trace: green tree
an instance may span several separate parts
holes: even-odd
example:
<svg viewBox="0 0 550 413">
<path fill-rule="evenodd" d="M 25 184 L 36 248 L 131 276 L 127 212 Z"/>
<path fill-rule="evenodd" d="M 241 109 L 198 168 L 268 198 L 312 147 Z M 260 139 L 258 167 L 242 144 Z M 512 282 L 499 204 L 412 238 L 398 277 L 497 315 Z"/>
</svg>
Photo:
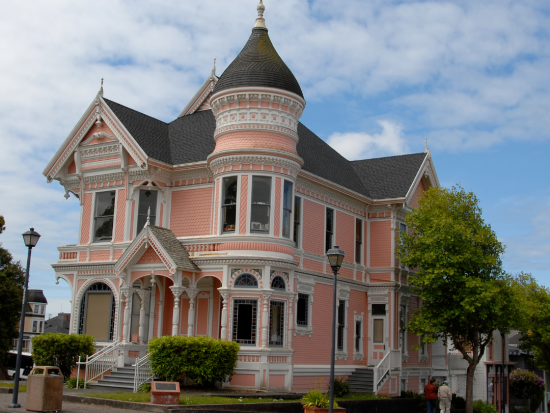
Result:
<svg viewBox="0 0 550 413">
<path fill-rule="evenodd" d="M 473 193 L 468 193 L 461 187 L 450 189 L 430 188 L 419 200 L 418 207 L 405 217 L 409 232 L 400 234 L 401 242 L 399 253 L 401 265 L 410 270 L 409 282 L 422 301 L 421 308 L 412 315 L 408 330 L 422 337 L 422 343 L 432 343 L 441 338 L 445 342 L 450 341 L 468 363 L 466 397 L 466 413 L 473 413 L 473 381 L 475 369 L 486 349 L 493 339 L 493 332 L 497 330 L 508 332 L 519 307 L 517 298 L 512 287 L 512 279 L 502 271 L 501 255 L 505 247 L 500 243 L 491 227 L 483 221 L 478 201 Z"/>
<path fill-rule="evenodd" d="M 8 250 L 4 249 L 0 242 L 0 340 L 0 360 L 5 360 L 7 353 L 12 347 L 13 341 L 18 335 L 18 324 L 21 313 L 22 297 L 25 274 L 25 272 L 20 262 L 15 262 Z"/>
<path fill-rule="evenodd" d="M 547 288 L 538 284 L 530 274 L 520 273 L 517 278 L 518 295 L 522 301 L 524 312 L 521 329 L 521 339 L 522 343 L 520 347 L 525 351 L 533 354 L 535 364 L 546 371 L 550 371 L 550 290 Z"/>
</svg>

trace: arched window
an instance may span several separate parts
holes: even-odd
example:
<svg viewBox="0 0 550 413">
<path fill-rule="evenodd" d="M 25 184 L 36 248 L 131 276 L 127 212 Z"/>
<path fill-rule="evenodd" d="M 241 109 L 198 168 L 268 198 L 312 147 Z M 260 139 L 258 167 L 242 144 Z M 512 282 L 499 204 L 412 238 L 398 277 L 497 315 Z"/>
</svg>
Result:
<svg viewBox="0 0 550 413">
<path fill-rule="evenodd" d="M 252 274 L 246 273 L 238 276 L 235 281 L 234 285 L 235 287 L 246 288 L 256 288 L 258 287 L 258 283 L 256 279 Z"/>
<path fill-rule="evenodd" d="M 91 285 L 82 296 L 80 308 L 79 327 L 79 334 L 88 334 L 94 336 L 95 341 L 113 341 L 114 327 L 115 302 L 113 294 L 109 286 L 102 282 L 98 282 Z"/>
<path fill-rule="evenodd" d="M 281 276 L 278 276 L 274 277 L 271 284 L 271 288 L 274 289 L 282 290 L 286 290 L 286 285 L 284 280 Z"/>
</svg>

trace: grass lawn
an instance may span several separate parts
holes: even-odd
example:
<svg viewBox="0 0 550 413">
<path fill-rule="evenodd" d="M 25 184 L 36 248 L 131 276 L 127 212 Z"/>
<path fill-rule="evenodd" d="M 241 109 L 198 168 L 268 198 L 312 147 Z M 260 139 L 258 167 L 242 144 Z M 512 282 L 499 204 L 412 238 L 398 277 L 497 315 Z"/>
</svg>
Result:
<svg viewBox="0 0 550 413">
<path fill-rule="evenodd" d="M 11 388 L 13 388 L 13 384 L 11 383 L 0 383 L 0 387 Z M 26 392 L 27 386 L 28 385 L 21 385 L 20 383 L 19 388 L 19 392 Z"/>
<path fill-rule="evenodd" d="M 244 397 L 240 398 L 216 396 L 196 396 L 185 394 L 180 395 L 180 404 L 187 405 L 216 404 L 228 404 L 251 403 L 282 402 L 299 402 L 301 399 L 275 399 L 267 397 Z M 113 400 L 137 402 L 150 402 L 150 393 L 110 392 L 108 393 L 87 394 L 86 397 L 94 397 Z M 336 400 L 357 400 L 380 399 L 389 398 L 386 396 L 378 396 L 368 393 L 353 393 L 341 398 L 336 398 Z"/>
</svg>

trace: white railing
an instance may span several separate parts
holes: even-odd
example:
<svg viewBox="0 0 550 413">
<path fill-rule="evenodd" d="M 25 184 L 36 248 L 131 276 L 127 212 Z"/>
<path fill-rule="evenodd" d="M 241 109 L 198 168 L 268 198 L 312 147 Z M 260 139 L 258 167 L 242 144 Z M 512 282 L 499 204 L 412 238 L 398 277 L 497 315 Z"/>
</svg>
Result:
<svg viewBox="0 0 550 413">
<path fill-rule="evenodd" d="M 86 356 L 86 362 L 82 363 L 78 363 L 85 365 L 85 372 L 84 385 L 85 387 L 91 381 L 102 375 L 106 372 L 113 369 L 117 365 L 118 357 L 118 349 L 121 343 L 117 340 L 91 356 Z"/>
<path fill-rule="evenodd" d="M 136 358 L 136 363 L 132 366 L 135 367 L 134 384 L 134 393 L 137 393 L 139 388 L 143 383 L 147 383 L 151 381 L 154 377 L 151 366 L 151 362 L 147 353 L 146 355 L 141 358 Z"/>
<path fill-rule="evenodd" d="M 392 370 L 396 369 L 400 369 L 402 366 L 402 351 L 399 349 L 395 350 L 393 349 L 389 351 L 391 355 L 390 358 L 390 367 Z"/>
<path fill-rule="evenodd" d="M 373 389 L 375 394 L 377 394 L 385 382 L 390 373 L 391 367 L 391 352 L 387 352 L 384 357 L 379 363 L 373 370 Z"/>
</svg>

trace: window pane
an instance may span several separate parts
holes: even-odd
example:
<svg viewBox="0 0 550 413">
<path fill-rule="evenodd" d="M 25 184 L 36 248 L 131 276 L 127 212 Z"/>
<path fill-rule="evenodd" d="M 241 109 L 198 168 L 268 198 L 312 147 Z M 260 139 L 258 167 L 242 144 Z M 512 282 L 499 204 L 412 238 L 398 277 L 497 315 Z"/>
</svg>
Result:
<svg viewBox="0 0 550 413">
<path fill-rule="evenodd" d="M 333 224 L 334 212 L 332 209 L 328 208 L 326 210 L 326 226 L 325 247 L 325 251 L 328 251 L 331 247 L 332 249 L 332 244 Z"/>
<path fill-rule="evenodd" d="M 356 321 L 355 332 L 355 348 L 356 352 L 360 352 L 360 348 L 361 330 L 361 323 L 360 321 Z"/>
<path fill-rule="evenodd" d="M 144 226 L 146 222 L 149 209 L 150 209 L 150 224 L 155 226 L 156 222 L 156 211 L 158 192 L 156 191 L 144 190 L 140 190 L 139 199 L 138 210 L 138 214 L 137 231 L 139 232 Z"/>
<path fill-rule="evenodd" d="M 111 241 L 112 237 L 113 217 L 100 217 L 95 219 L 95 224 L 94 241 Z"/>
<path fill-rule="evenodd" d="M 372 304 L 372 315 L 386 315 L 386 313 L 385 304 Z"/>
<path fill-rule="evenodd" d="M 110 216 L 114 215 L 115 195 L 116 191 L 109 191 L 107 192 L 101 192 L 96 194 L 96 217 L 101 216 Z"/>
<path fill-rule="evenodd" d="M 223 200 L 222 204 L 225 205 L 232 204 L 236 204 L 237 196 L 237 176 L 233 177 L 228 177 L 223 179 L 223 193 L 222 200 Z"/>
<path fill-rule="evenodd" d="M 307 326 L 308 324 L 308 302 L 309 296 L 306 294 L 298 294 L 297 313 L 297 321 L 296 321 L 298 325 Z"/>
<path fill-rule="evenodd" d="M 222 228 L 223 232 L 230 232 L 235 231 L 236 219 L 237 188 L 237 177 L 235 176 L 233 177 L 228 177 L 223 179 L 222 184 L 223 193 L 222 196 Z"/>
<path fill-rule="evenodd" d="M 252 320 L 252 314 L 253 306 L 250 304 L 239 304 L 238 307 L 239 314 L 238 319 L 237 340 L 251 340 L 252 338 L 251 324 Z"/>
<path fill-rule="evenodd" d="M 289 238 L 290 236 L 291 221 L 290 223 L 291 216 L 291 211 L 284 208 L 283 213 L 283 236 Z"/>
<path fill-rule="evenodd" d="M 258 204 L 269 205 L 271 198 L 271 177 L 253 176 L 252 195 L 252 204 Z"/>
<path fill-rule="evenodd" d="M 270 323 L 269 327 L 270 331 L 269 336 L 269 342 L 270 346 L 283 346 L 284 328 L 284 302 L 272 301 L 270 304 Z"/>
<path fill-rule="evenodd" d="M 256 339 L 257 308 L 257 300 L 248 300 L 240 299 L 234 300 L 233 313 L 233 340 L 241 344 L 256 344 Z"/>
<path fill-rule="evenodd" d="M 251 232 L 269 232 L 270 210 L 270 205 L 263 205 L 253 204 L 251 211 Z"/>
<path fill-rule="evenodd" d="M 373 342 L 378 343 L 382 343 L 383 341 L 383 326 L 384 320 L 382 319 L 375 319 L 374 321 L 373 319 L 374 327 L 374 335 Z"/>
<path fill-rule="evenodd" d="M 284 183 L 284 191 L 283 208 L 290 210 L 292 209 L 292 188 L 293 186 L 291 182 L 285 180 Z"/>
<path fill-rule="evenodd" d="M 337 346 L 338 350 L 344 350 L 344 340 L 345 318 L 345 301 L 343 300 L 339 300 L 338 313 L 338 325 Z"/>
<path fill-rule="evenodd" d="M 295 198 L 294 205 L 294 240 L 297 246 L 298 246 L 299 240 L 300 224 L 301 212 L 301 198 L 296 196 Z"/>
<path fill-rule="evenodd" d="M 224 232 L 228 232 L 235 231 L 236 217 L 236 205 L 230 205 L 228 206 L 224 206 L 222 211 L 223 229 Z"/>
</svg>

